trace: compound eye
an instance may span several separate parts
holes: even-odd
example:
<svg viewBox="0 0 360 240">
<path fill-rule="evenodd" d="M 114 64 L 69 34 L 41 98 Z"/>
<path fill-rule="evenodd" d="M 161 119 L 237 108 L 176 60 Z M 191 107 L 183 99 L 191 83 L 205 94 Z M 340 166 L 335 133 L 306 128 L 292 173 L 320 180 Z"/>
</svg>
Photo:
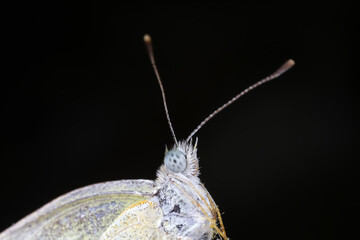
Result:
<svg viewBox="0 0 360 240">
<path fill-rule="evenodd" d="M 171 150 L 167 152 L 164 159 L 164 162 L 167 168 L 173 172 L 178 173 L 183 172 L 186 168 L 187 164 L 186 157 L 184 153 L 178 150 Z"/>
</svg>

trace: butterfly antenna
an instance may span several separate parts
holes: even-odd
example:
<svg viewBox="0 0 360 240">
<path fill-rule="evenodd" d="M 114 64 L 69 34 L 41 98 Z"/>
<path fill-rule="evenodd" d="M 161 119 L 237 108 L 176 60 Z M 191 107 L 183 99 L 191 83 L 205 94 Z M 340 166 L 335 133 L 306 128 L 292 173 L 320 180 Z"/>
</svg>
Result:
<svg viewBox="0 0 360 240">
<path fill-rule="evenodd" d="M 148 53 L 151 63 L 158 81 L 160 87 L 164 105 L 166 116 L 170 129 L 173 138 L 176 144 L 177 144 L 177 139 L 171 122 L 170 117 L 167 106 L 165 92 L 159 73 L 156 65 L 153 51 L 152 42 L 150 35 L 146 34 L 144 36 L 144 40 Z"/>
<path fill-rule="evenodd" d="M 281 67 L 272 74 L 250 86 L 241 92 L 233 98 L 217 109 L 201 122 L 192 132 L 188 137 L 186 141 L 188 141 L 197 133 L 200 128 L 216 115 L 244 95 L 250 91 L 263 84 L 269 81 L 278 77 L 294 66 L 295 62 L 291 59 L 290 59 L 284 63 Z"/>
</svg>

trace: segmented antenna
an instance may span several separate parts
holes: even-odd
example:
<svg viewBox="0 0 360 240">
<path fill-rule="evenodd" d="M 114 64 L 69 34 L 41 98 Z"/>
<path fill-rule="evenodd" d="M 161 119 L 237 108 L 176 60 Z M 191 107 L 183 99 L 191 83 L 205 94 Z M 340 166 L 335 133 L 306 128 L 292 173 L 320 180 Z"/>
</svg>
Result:
<svg viewBox="0 0 360 240">
<path fill-rule="evenodd" d="M 226 108 L 242 96 L 244 95 L 255 88 L 269 81 L 278 77 L 291 68 L 296 63 L 291 59 L 290 59 L 284 63 L 281 67 L 272 74 L 265 78 L 248 87 L 226 103 L 217 109 L 201 122 L 191 133 L 186 140 L 188 142 L 192 137 L 196 133 L 197 133 L 200 128 L 217 114 Z"/>
<path fill-rule="evenodd" d="M 161 91 L 164 106 L 167 120 L 174 140 L 177 145 L 177 140 L 170 118 L 167 106 L 164 88 L 155 62 L 152 44 L 152 41 L 150 35 L 146 34 L 144 36 L 144 40 L 148 53 L 151 63 L 158 81 Z"/>
</svg>

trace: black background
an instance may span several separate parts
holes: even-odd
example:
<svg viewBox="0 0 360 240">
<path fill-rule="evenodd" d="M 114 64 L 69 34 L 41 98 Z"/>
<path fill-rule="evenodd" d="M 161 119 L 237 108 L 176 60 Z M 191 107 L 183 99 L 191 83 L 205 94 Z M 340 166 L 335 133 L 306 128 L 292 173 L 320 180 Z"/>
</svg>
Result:
<svg viewBox="0 0 360 240">
<path fill-rule="evenodd" d="M 222 211 L 228 237 L 235 239 L 343 239 L 357 226 L 350 219 L 357 203 L 353 196 L 358 190 L 354 182 L 357 171 L 353 164 L 359 157 L 357 149 L 359 137 L 358 116 L 359 99 L 355 85 L 354 41 L 351 35 L 355 18 L 351 10 L 355 5 L 327 1 L 326 5 L 289 2 L 285 4 L 263 3 L 191 3 L 183 4 L 147 3 L 121 4 L 116 6 L 49 3 L 13 6 L 6 9 L 2 38 L 6 41 L 1 84 L 1 100 L 2 137 L 0 166 L 1 170 L 0 231 L 54 198 L 71 190 L 97 182 L 125 179 L 154 179 L 157 168 L 161 165 L 165 146 L 173 143 L 165 118 L 160 92 L 143 43 L 143 33 L 149 33 L 153 36 L 155 54 L 167 95 L 169 109 L 178 138 L 183 139 L 212 111 L 251 84 L 271 73 L 287 59 L 294 58 L 296 66 L 280 78 L 253 91 L 210 121 L 199 133 L 199 154 L 203 181 Z"/>
</svg>

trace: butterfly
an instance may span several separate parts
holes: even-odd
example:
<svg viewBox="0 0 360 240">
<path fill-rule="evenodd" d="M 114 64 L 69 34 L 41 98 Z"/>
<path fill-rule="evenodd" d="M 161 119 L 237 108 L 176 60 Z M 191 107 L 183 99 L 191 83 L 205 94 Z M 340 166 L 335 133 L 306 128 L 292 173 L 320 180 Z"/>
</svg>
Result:
<svg viewBox="0 0 360 240">
<path fill-rule="evenodd" d="M 182 239 L 186 240 L 195 239 L 201 240 L 216 239 L 229 239 L 226 234 L 220 211 L 210 194 L 200 180 L 199 175 L 199 164 L 197 156 L 197 140 L 193 143 L 192 138 L 203 125 L 226 107 L 251 90 L 279 76 L 292 67 L 295 63 L 291 59 L 285 62 L 277 71 L 247 88 L 213 112 L 183 141 L 177 141 L 169 116 L 163 85 L 155 62 L 150 35 L 145 34 L 144 39 L 151 62 L 160 87 L 167 120 L 175 143 L 170 150 L 166 150 L 163 163 L 158 170 L 156 180 L 127 180 L 113 181 L 95 184 L 78 189 L 57 198 L 16 223 L 0 234 L 0 240 L 5 240 L 19 239 L 23 240 L 48 239 L 82 239 L 121 240 L 139 239 L 143 240 L 158 239 Z"/>
</svg>

